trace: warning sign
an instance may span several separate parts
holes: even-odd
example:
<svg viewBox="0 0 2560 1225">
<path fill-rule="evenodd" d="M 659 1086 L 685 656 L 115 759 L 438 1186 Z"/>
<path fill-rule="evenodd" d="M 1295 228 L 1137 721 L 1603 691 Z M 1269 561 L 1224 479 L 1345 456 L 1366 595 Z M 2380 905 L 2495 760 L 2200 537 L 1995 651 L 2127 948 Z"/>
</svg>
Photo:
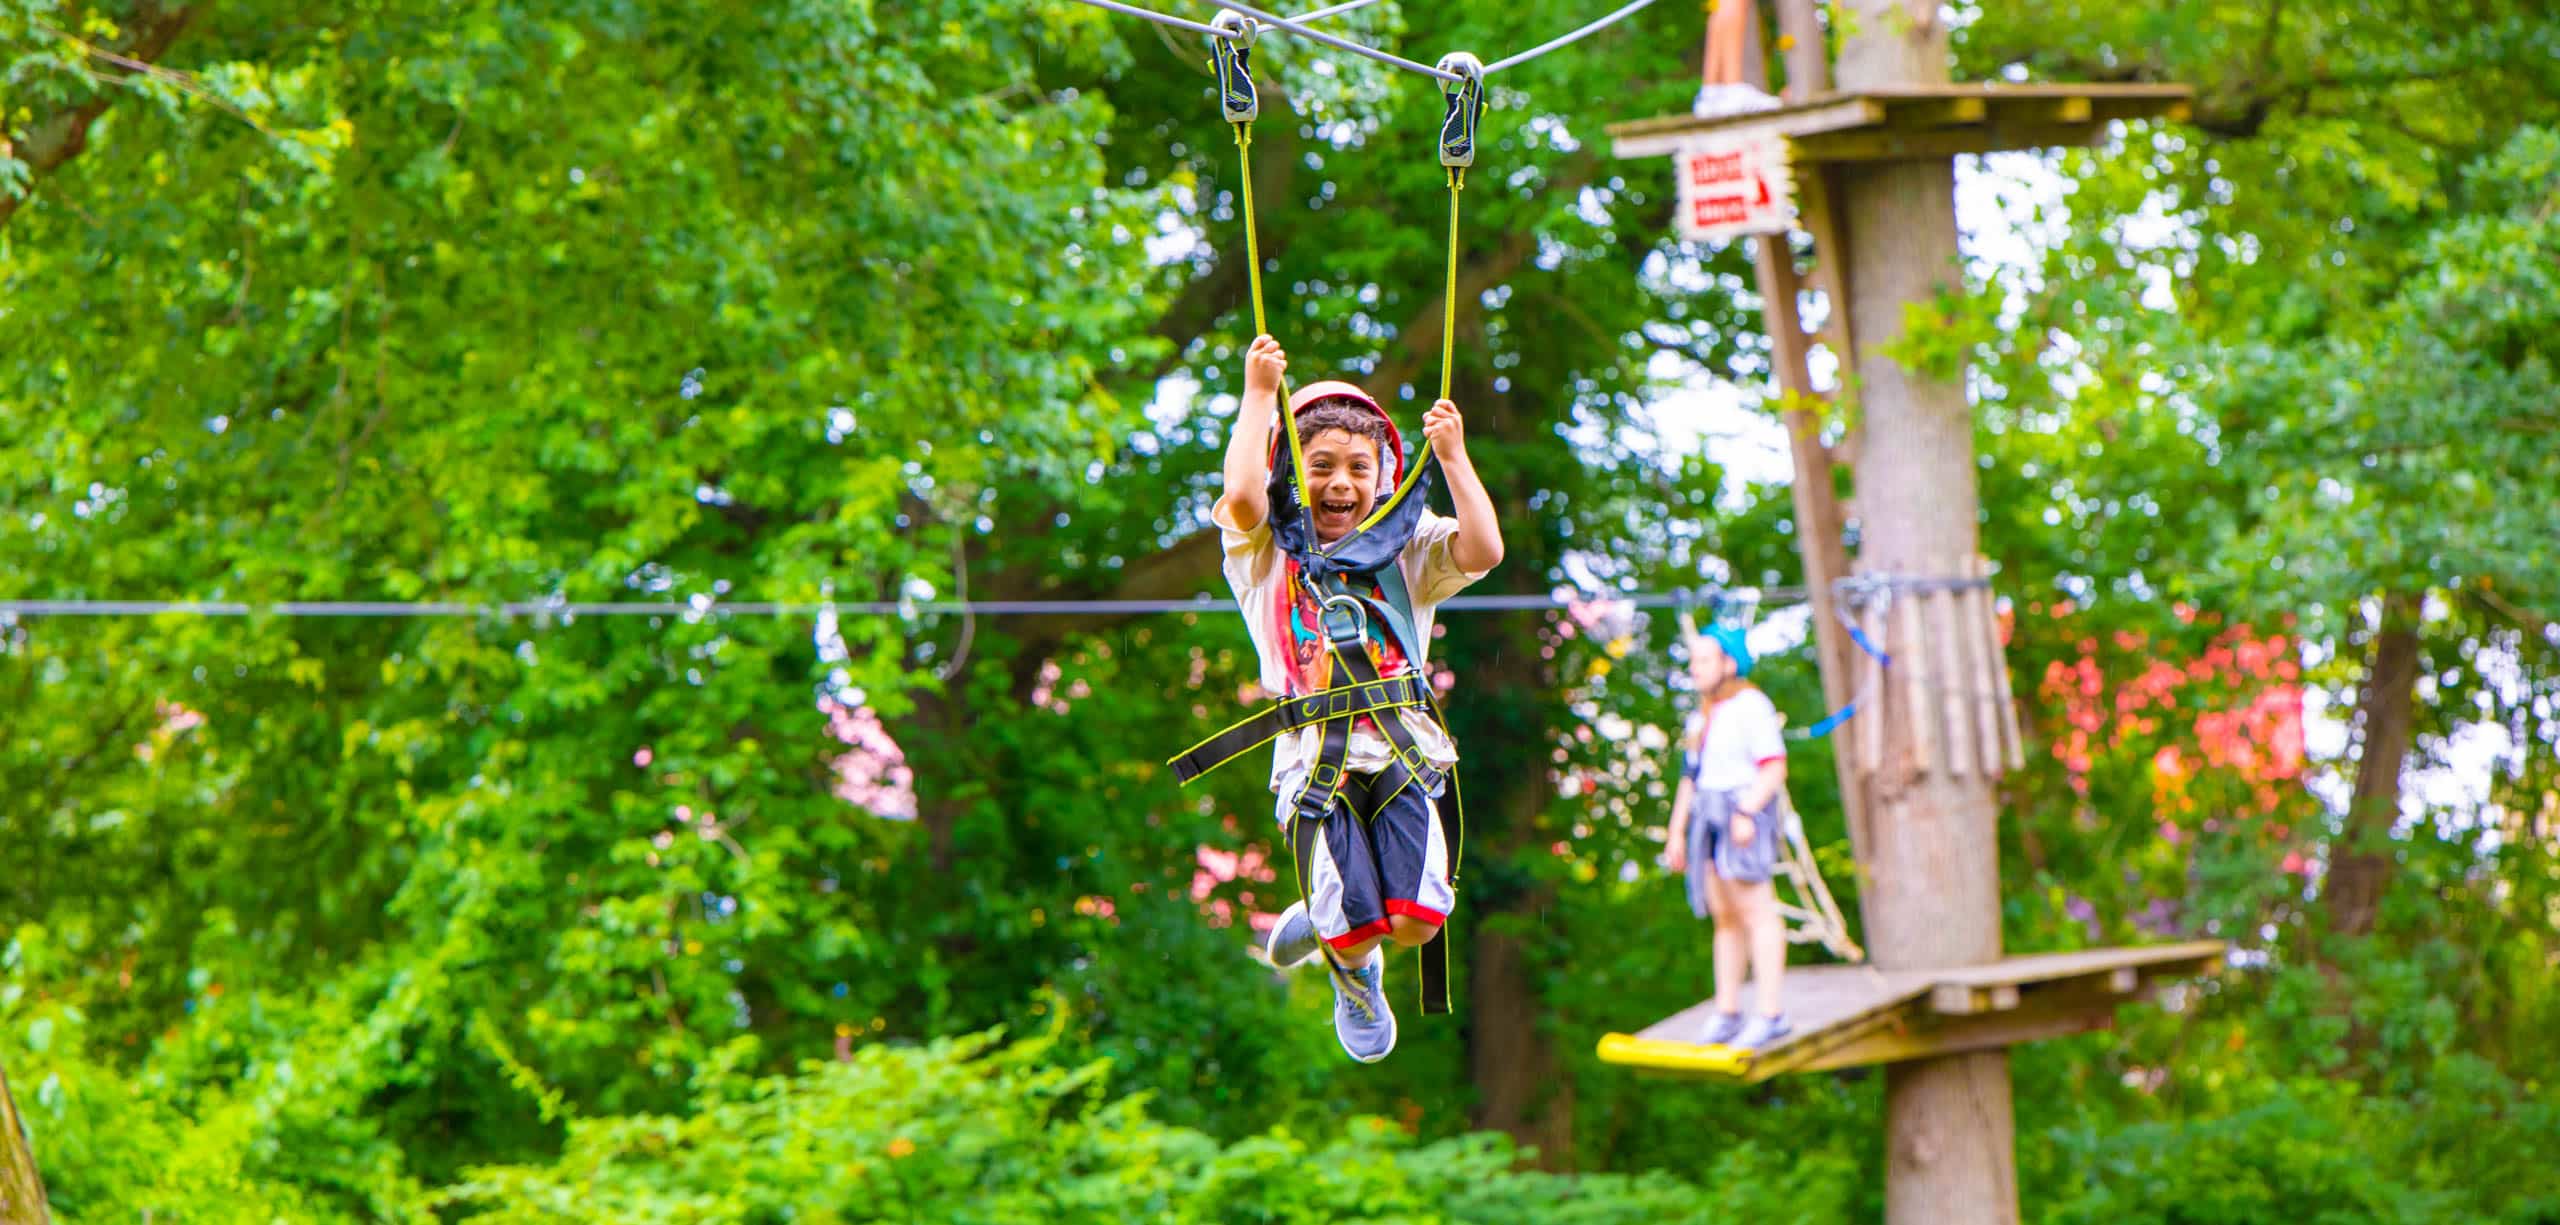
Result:
<svg viewBox="0 0 2560 1225">
<path fill-rule="evenodd" d="M 1742 235 L 1785 231 L 1792 220 L 1792 186 L 1785 139 L 1772 133 L 1709 138 L 1674 155 L 1679 181 L 1677 227 L 1681 238 L 1718 242 Z"/>
</svg>

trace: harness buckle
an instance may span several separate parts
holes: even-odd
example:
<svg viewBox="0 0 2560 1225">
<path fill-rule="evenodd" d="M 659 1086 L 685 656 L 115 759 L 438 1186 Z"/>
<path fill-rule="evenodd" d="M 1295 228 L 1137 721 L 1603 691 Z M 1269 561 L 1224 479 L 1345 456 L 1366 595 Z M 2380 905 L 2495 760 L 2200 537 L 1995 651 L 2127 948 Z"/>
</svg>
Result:
<svg viewBox="0 0 2560 1225">
<path fill-rule="evenodd" d="M 1320 616 L 1330 643 L 1338 648 L 1348 643 L 1357 647 L 1368 635 L 1368 612 L 1363 602 L 1356 597 L 1341 593 L 1324 593 L 1319 598 Z M 1347 638 L 1337 628 L 1332 615 L 1339 606 L 1349 609 L 1355 629 Z"/>
</svg>

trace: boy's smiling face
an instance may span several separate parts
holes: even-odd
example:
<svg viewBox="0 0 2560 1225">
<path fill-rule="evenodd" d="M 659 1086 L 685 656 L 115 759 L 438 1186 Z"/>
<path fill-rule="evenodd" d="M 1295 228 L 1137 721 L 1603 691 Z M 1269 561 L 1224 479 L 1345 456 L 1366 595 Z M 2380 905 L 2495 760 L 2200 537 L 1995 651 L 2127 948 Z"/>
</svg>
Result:
<svg viewBox="0 0 2560 1225">
<path fill-rule="evenodd" d="M 1380 447 L 1374 440 L 1337 429 L 1323 430 L 1304 442 L 1307 491 L 1316 537 L 1328 545 L 1346 536 L 1366 518 L 1374 505 L 1380 476 Z"/>
</svg>

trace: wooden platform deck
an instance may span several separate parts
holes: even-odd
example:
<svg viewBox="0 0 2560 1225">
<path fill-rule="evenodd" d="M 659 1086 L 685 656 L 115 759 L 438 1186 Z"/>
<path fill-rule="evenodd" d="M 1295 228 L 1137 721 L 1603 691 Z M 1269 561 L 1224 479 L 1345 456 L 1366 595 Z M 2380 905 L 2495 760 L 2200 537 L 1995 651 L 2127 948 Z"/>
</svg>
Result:
<svg viewBox="0 0 2560 1225">
<path fill-rule="evenodd" d="M 1607 127 L 1617 158 L 1667 156 L 1707 135 L 1774 133 L 1790 140 L 1798 161 L 1827 162 L 1862 161 L 2096 144 L 2105 139 L 2113 121 L 2154 118 L 2184 120 L 2191 111 L 2193 91 L 2188 85 L 1998 84 L 1971 83 L 1825 94 L 1769 110 L 1704 118 L 1682 115 L 1636 120 Z"/>
<path fill-rule="evenodd" d="M 1610 1033 L 1600 1041 L 1598 1054 L 1606 1062 L 1658 1073 L 1755 1082 L 1790 1072 L 1818 1071 L 1992 1048 L 2107 1028 L 2117 1006 L 2146 996 L 2162 981 L 2213 973 L 2222 965 L 2226 945 L 2219 940 L 2022 956 L 1987 965 L 1942 971 L 1892 972 L 1865 966 L 1815 966 L 1789 970 L 1783 1000 L 1795 1032 L 1779 1044 L 1751 1054 L 1699 1044 L 1712 1007 L 1704 1002 L 1631 1035 Z"/>
</svg>

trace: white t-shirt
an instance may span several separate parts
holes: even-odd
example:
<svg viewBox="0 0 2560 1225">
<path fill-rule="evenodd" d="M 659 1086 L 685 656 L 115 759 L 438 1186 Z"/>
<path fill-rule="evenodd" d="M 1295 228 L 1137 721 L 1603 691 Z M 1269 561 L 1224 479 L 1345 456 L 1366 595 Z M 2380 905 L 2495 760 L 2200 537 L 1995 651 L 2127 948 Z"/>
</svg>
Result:
<svg viewBox="0 0 2560 1225">
<path fill-rule="evenodd" d="M 1704 711 L 1691 714 L 1683 744 L 1696 744 L 1700 721 L 1706 724 L 1704 746 L 1690 753 L 1687 772 L 1700 790 L 1735 791 L 1750 786 L 1762 765 L 1785 757 L 1780 716 L 1771 702 L 1758 688 L 1748 688 L 1714 707 L 1711 717 Z"/>
<path fill-rule="evenodd" d="M 1228 505 L 1222 501 L 1211 516 L 1221 531 L 1224 554 L 1223 571 L 1238 602 L 1260 661 L 1260 685 L 1275 696 L 1291 692 L 1292 673 L 1280 621 L 1282 602 L 1289 594 L 1288 567 L 1266 521 L 1246 532 L 1228 521 Z M 1413 600 L 1412 617 L 1418 650 L 1427 656 L 1437 605 L 1484 576 L 1458 568 L 1449 552 L 1459 526 L 1455 519 L 1426 510 L 1397 562 Z M 1314 724 L 1275 739 L 1272 787 L 1276 792 L 1311 765 L 1320 746 L 1323 726 Z M 1393 713 L 1402 718 L 1425 758 L 1446 769 L 1458 758 L 1451 740 L 1417 708 L 1400 708 Z M 1345 770 L 1369 774 L 1383 770 L 1392 759 L 1391 748 L 1381 733 L 1357 724 L 1349 739 Z M 1391 647 L 1381 675 L 1423 669 L 1427 659 L 1403 661 Z"/>
</svg>

